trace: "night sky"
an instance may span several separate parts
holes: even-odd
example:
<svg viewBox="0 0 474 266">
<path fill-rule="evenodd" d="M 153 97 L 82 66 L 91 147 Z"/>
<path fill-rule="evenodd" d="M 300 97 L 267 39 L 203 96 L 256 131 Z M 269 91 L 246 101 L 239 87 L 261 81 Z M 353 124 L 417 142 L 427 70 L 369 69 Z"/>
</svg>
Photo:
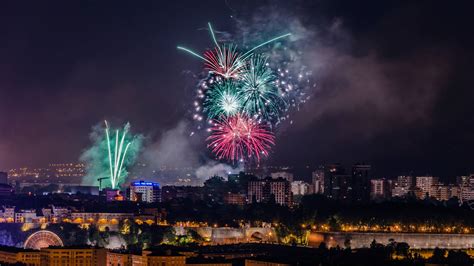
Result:
<svg viewBox="0 0 474 266">
<path fill-rule="evenodd" d="M 474 172 L 474 91 L 474 45 L 472 1 L 241 1 L 177 1 L 10 1 L 1 5 L 0 13 L 0 169 L 23 166 L 39 166 L 54 162 L 78 161 L 81 154 L 90 143 L 89 136 L 92 127 L 106 118 L 117 123 L 130 121 L 134 130 L 146 136 L 145 158 L 158 165 L 172 162 L 182 155 L 183 161 L 197 162 L 209 155 L 201 139 L 191 140 L 170 159 L 163 155 L 153 156 L 155 148 L 168 154 L 174 145 L 165 142 L 179 133 L 188 138 L 193 126 L 190 111 L 194 93 L 190 73 L 200 72 L 201 62 L 176 50 L 176 45 L 184 44 L 202 52 L 212 44 L 205 27 L 209 20 L 218 29 L 232 35 L 242 30 L 244 24 L 251 30 L 281 27 L 280 32 L 298 31 L 305 64 L 312 69 L 317 88 L 308 92 L 312 97 L 299 111 L 290 113 L 294 124 L 281 125 L 277 133 L 277 145 L 264 164 L 305 166 L 337 161 L 349 165 L 356 162 L 370 162 L 380 177 L 406 173 L 431 174 L 447 177 Z"/>
</svg>

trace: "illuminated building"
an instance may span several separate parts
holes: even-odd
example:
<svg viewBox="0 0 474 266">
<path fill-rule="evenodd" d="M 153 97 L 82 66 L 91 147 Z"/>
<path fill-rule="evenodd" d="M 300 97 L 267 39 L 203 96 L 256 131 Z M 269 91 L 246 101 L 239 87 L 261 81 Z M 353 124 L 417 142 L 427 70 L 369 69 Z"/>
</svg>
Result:
<svg viewBox="0 0 474 266">
<path fill-rule="evenodd" d="M 161 266 L 182 266 L 186 265 L 186 256 L 169 250 L 160 251 L 162 250 L 153 251 L 145 250 L 138 254 L 132 254 L 123 252 L 107 250 L 103 248 L 99 248 L 87 246 L 55 247 L 42 248 L 41 250 L 24 249 L 13 247 L 0 246 L 0 265 L 6 264 L 10 264 L 14 265 L 19 264 L 30 266 L 60 266 L 64 265 L 73 266 L 103 266 L 107 265 L 114 266 L 130 266 L 134 265 Z"/>
<path fill-rule="evenodd" d="M 292 205 L 292 198 L 290 182 L 288 180 L 281 178 L 277 179 L 270 179 L 272 180 L 267 179 L 267 183 L 264 190 L 264 195 L 267 199 L 271 199 L 273 197 L 276 203 L 280 205 L 283 205 L 288 206 Z"/>
<path fill-rule="evenodd" d="M 469 202 L 473 200 L 474 200 L 474 175 L 470 174 L 472 175 L 466 176 L 457 177 L 457 183 L 459 190 L 456 192 L 458 192 L 458 196 L 460 203 Z M 456 191 L 453 190 L 452 194 L 454 195 Z"/>
<path fill-rule="evenodd" d="M 405 197 L 408 193 L 413 192 L 414 188 L 413 176 L 398 176 L 396 180 L 393 185 L 392 192 L 392 197 Z"/>
<path fill-rule="evenodd" d="M 424 198 L 427 194 L 429 197 L 429 194 L 431 187 L 438 184 L 438 179 L 437 177 L 429 176 L 417 176 L 416 179 L 416 187 L 420 189 L 422 193 L 422 197 L 420 198 Z"/>
<path fill-rule="evenodd" d="M 450 184 L 449 187 L 449 192 L 450 198 L 454 198 L 455 197 L 459 199 L 460 197 L 460 191 L 461 193 L 460 187 L 459 187 L 456 185 Z"/>
<path fill-rule="evenodd" d="M 266 183 L 265 181 L 261 180 L 250 180 L 248 183 L 248 190 L 247 194 L 248 202 L 251 203 L 258 203 L 263 202 L 264 198 L 263 190 Z"/>
<path fill-rule="evenodd" d="M 82 212 L 72 212 L 71 215 L 71 222 L 80 224 L 85 223 L 103 225 L 118 225 L 122 221 L 129 219 L 133 219 L 134 217 L 133 213 L 104 213 Z"/>
<path fill-rule="evenodd" d="M 106 200 L 107 202 L 118 201 L 123 201 L 124 199 L 125 198 L 121 195 L 121 191 L 117 189 L 106 188 L 106 189 L 102 190 L 104 191 L 106 196 Z"/>
<path fill-rule="evenodd" d="M 307 183 L 303 181 L 299 180 L 300 181 L 295 181 L 291 182 L 291 191 L 293 194 L 294 195 L 304 195 L 309 194 L 310 188 L 310 184 Z"/>
<path fill-rule="evenodd" d="M 374 179 L 370 180 L 371 183 L 371 187 L 370 196 L 372 200 L 390 198 L 391 188 L 391 180 L 388 180 L 383 178 L 381 179 Z"/>
<path fill-rule="evenodd" d="M 4 263 L 13 265 L 17 264 L 21 264 L 29 266 L 40 266 L 40 252 L 36 250 L 18 248 L 14 247 L 1 246 L 0 249 L 0 265 L 4 264 Z"/>
<path fill-rule="evenodd" d="M 248 202 L 251 203 L 267 202 L 274 199 L 276 204 L 288 206 L 292 204 L 291 186 L 289 181 L 283 178 L 274 179 L 269 177 L 269 178 L 259 180 L 259 179 L 248 181 L 248 190 L 247 194 Z"/>
<path fill-rule="evenodd" d="M 36 223 L 39 221 L 39 217 L 37 216 L 36 211 L 35 209 L 30 209 L 28 210 L 21 210 L 17 212 L 15 212 L 15 223 Z"/>
<path fill-rule="evenodd" d="M 53 205 L 47 208 L 42 208 L 41 211 L 42 215 L 46 221 L 51 222 L 60 222 L 67 218 L 70 218 L 70 210 L 67 208 L 61 207 L 57 207 Z"/>
<path fill-rule="evenodd" d="M 317 170 L 313 172 L 312 173 L 312 177 L 311 192 L 315 194 L 323 194 L 324 192 L 324 178 L 325 180 L 324 170 Z"/>
<path fill-rule="evenodd" d="M 146 253 L 144 252 L 145 257 L 146 255 L 147 266 L 185 266 L 186 264 L 186 257 L 183 255 L 175 253 L 170 250 L 165 250 L 167 251 L 154 251 L 150 253 Z"/>
<path fill-rule="evenodd" d="M 2 209 L 3 209 L 0 213 L 1 222 L 12 223 L 15 221 L 15 207 L 9 207 L 3 206 Z"/>
<path fill-rule="evenodd" d="M 245 205 L 246 201 L 246 199 L 244 195 L 237 193 L 230 193 L 230 192 L 224 195 L 224 203 L 230 205 L 237 205 L 241 206 Z"/>
<path fill-rule="evenodd" d="M 137 181 L 130 183 L 130 194 L 129 196 L 130 200 L 135 201 L 150 202 L 148 203 L 157 202 L 161 202 L 161 191 L 159 183 L 153 182 Z"/>
<path fill-rule="evenodd" d="M 40 254 L 40 265 L 53 265 L 84 266 L 106 266 L 107 253 L 106 249 L 86 247 L 52 247 L 41 249 Z"/>
<path fill-rule="evenodd" d="M 458 199 L 460 194 L 459 191 L 459 187 L 452 185 L 437 184 L 432 186 L 429 192 L 429 197 L 435 198 L 436 199 L 440 201 L 444 201 L 448 200 L 453 197 L 458 197 Z"/>
</svg>

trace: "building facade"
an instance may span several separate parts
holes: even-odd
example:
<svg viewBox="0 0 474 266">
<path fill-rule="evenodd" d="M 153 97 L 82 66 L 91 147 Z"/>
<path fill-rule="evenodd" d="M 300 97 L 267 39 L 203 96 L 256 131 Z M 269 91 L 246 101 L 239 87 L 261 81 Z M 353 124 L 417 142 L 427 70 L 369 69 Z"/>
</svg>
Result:
<svg viewBox="0 0 474 266">
<path fill-rule="evenodd" d="M 130 192 L 129 196 L 130 200 L 135 201 L 139 201 L 151 203 L 156 202 L 161 202 L 161 189 L 159 183 L 153 182 L 139 181 L 135 181 L 130 184 Z"/>
</svg>

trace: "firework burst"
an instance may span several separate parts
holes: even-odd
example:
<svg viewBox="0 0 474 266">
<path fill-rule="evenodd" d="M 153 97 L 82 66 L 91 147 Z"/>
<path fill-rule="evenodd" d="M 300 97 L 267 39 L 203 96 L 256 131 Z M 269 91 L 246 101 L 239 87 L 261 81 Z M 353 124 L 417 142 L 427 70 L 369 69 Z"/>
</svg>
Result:
<svg viewBox="0 0 474 266">
<path fill-rule="evenodd" d="M 204 101 L 204 109 L 207 113 L 209 118 L 213 118 L 223 116 L 231 116 L 236 114 L 240 110 L 242 105 L 237 86 L 234 82 L 230 81 L 222 81 L 213 83 L 211 88 L 207 90 L 207 94 Z"/>
<path fill-rule="evenodd" d="M 237 78 L 244 65 L 243 61 L 237 51 L 236 46 L 232 45 L 223 45 L 222 48 L 218 45 L 214 50 L 206 51 L 204 54 L 205 62 L 205 66 L 209 71 L 211 73 L 221 76 L 226 79 Z"/>
<path fill-rule="evenodd" d="M 279 74 L 271 69 L 266 56 L 254 54 L 256 50 L 271 43 L 291 35 L 292 34 L 284 34 L 260 43 L 252 48 L 244 51 L 240 49 L 233 43 L 223 44 L 218 43 L 212 27 L 209 22 L 208 27 L 215 47 L 201 55 L 187 48 L 179 46 L 177 48 L 201 59 L 204 63 L 205 75 L 199 83 L 197 90 L 197 98 L 194 102 L 194 112 L 193 117 L 199 124 L 198 129 L 201 129 L 203 120 L 213 125 L 208 130 L 212 133 L 207 139 L 209 147 L 218 158 L 233 161 L 255 158 L 259 162 L 262 155 L 267 156 L 270 149 L 274 142 L 274 136 L 267 126 L 271 128 L 280 122 L 281 112 L 287 110 L 286 102 L 283 98 L 285 92 L 280 87 L 285 83 L 280 81 Z"/>
<path fill-rule="evenodd" d="M 271 120 L 274 117 L 278 117 L 280 110 L 284 105 L 284 102 L 281 97 L 278 89 L 275 84 L 276 78 L 273 72 L 268 66 L 266 57 L 259 55 L 252 55 L 241 76 L 242 89 L 240 94 L 242 99 L 242 111 L 255 118 L 262 118 Z"/>
<path fill-rule="evenodd" d="M 237 115 L 229 117 L 224 117 L 220 120 L 213 120 L 214 125 L 211 129 L 211 135 L 206 139 L 210 142 L 208 145 L 220 160 L 223 158 L 232 161 L 242 160 L 245 158 L 255 157 L 257 161 L 260 161 L 261 155 L 268 156 L 268 151 L 274 143 L 274 135 L 263 126 L 257 123 L 253 120 L 244 115 L 237 114 Z"/>
</svg>

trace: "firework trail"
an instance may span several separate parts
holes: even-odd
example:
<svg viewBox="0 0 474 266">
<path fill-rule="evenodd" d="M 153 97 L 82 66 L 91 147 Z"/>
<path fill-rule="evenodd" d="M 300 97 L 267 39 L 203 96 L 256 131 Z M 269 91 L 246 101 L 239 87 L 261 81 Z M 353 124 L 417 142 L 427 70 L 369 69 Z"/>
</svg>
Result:
<svg viewBox="0 0 474 266">
<path fill-rule="evenodd" d="M 226 79 L 231 78 L 237 78 L 240 71 L 245 65 L 245 60 L 252 55 L 255 50 L 270 43 L 274 42 L 280 39 L 290 36 L 292 34 L 284 34 L 276 37 L 257 45 L 241 55 L 238 53 L 236 45 L 224 45 L 220 46 L 216 38 L 211 24 L 208 23 L 209 30 L 214 43 L 216 47 L 212 50 L 205 52 L 204 57 L 189 49 L 181 46 L 177 46 L 177 49 L 185 51 L 203 60 L 207 69 L 212 73 L 219 75 Z"/>
<path fill-rule="evenodd" d="M 104 187 L 109 187 L 113 189 L 118 188 L 128 174 L 127 168 L 131 166 L 136 160 L 141 149 L 143 139 L 143 135 L 134 135 L 130 133 L 130 123 L 126 123 L 122 129 L 111 129 L 108 122 L 104 121 L 105 127 L 101 126 L 95 126 L 91 135 L 91 139 L 94 144 L 81 155 L 81 161 L 85 162 L 87 166 L 87 175 L 83 183 L 92 184 L 96 184 L 97 178 L 107 178 Z"/>
<path fill-rule="evenodd" d="M 274 143 L 274 135 L 263 126 L 244 115 L 237 114 L 237 115 L 229 117 L 224 117 L 220 120 L 214 120 L 214 125 L 211 129 L 211 134 L 206 140 L 210 142 L 208 145 L 220 160 L 223 158 L 232 161 L 242 160 L 246 157 L 248 158 L 255 157 L 258 162 L 260 161 L 261 155 L 268 156 L 268 151 Z"/>
<path fill-rule="evenodd" d="M 107 142 L 109 163 L 110 173 L 110 178 L 112 189 L 115 189 L 118 184 L 119 179 L 122 177 L 122 173 L 123 165 L 128 150 L 131 144 L 130 142 L 126 143 L 125 147 L 124 149 L 125 138 L 130 128 L 130 124 L 128 122 L 124 127 L 121 138 L 119 137 L 120 133 L 118 129 L 115 132 L 115 145 L 111 144 L 111 139 L 109 131 L 109 127 L 107 121 L 104 121 L 106 128 L 105 130 Z M 118 143 L 120 138 L 120 144 Z"/>
</svg>

